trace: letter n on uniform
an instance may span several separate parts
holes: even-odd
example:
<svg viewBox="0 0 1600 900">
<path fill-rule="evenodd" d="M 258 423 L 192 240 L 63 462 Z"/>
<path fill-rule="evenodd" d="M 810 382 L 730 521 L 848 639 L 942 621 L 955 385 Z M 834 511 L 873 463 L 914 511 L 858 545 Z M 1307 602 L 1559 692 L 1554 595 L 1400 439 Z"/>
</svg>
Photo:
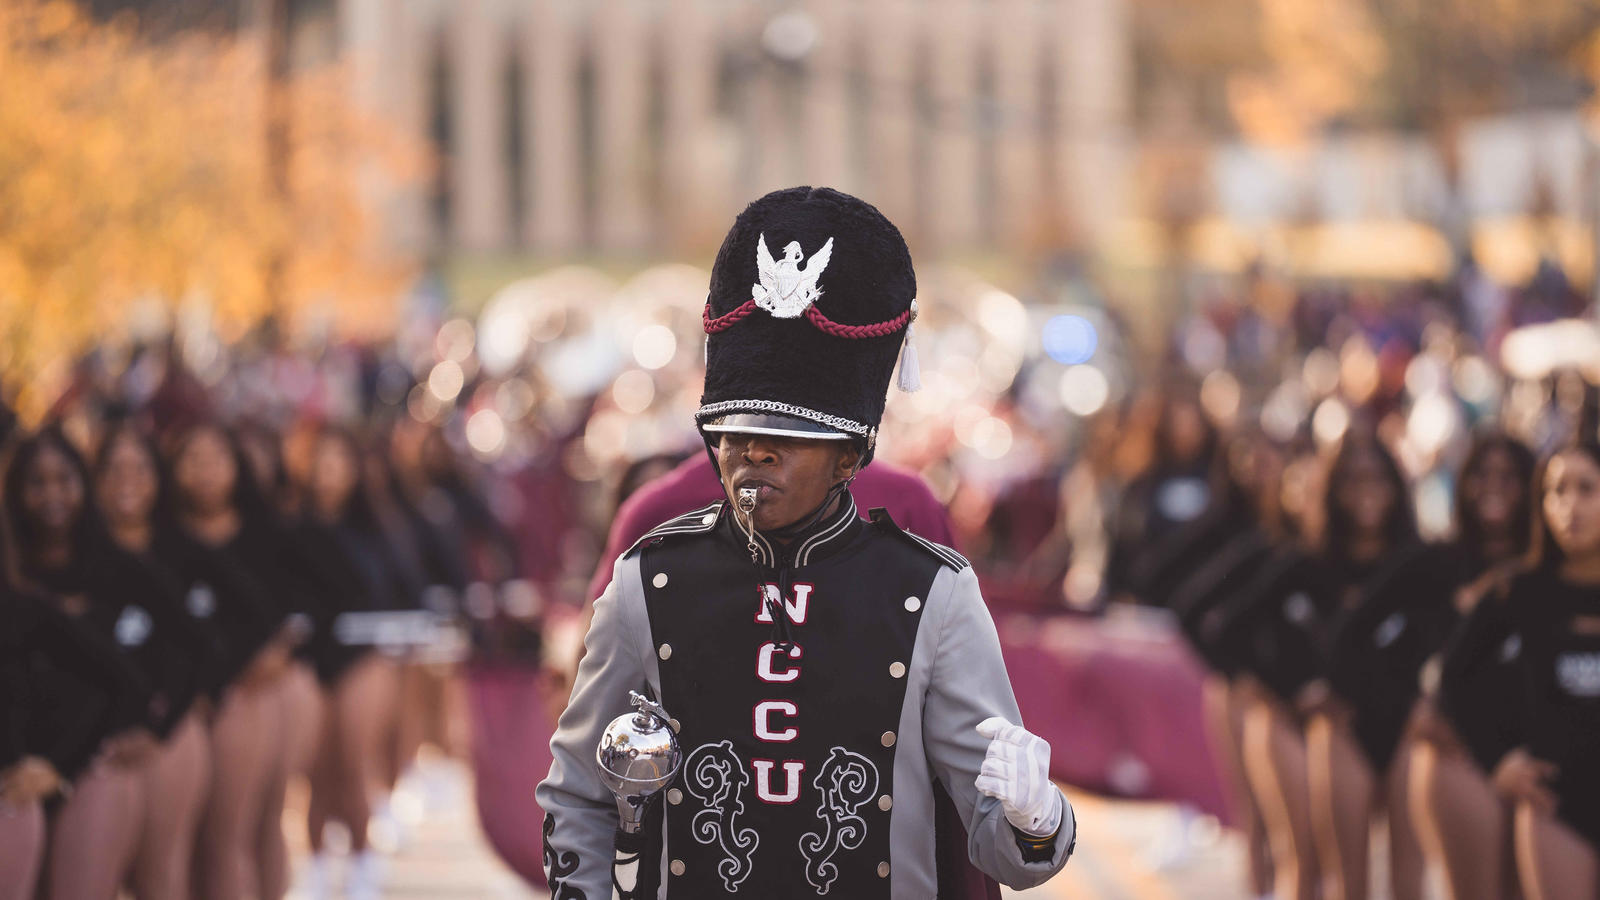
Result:
<svg viewBox="0 0 1600 900">
<path fill-rule="evenodd" d="M 792 586 L 793 598 L 781 597 L 777 585 L 768 583 L 764 585 L 766 596 L 759 604 L 755 622 L 772 625 L 773 620 L 767 605 L 767 600 L 777 600 L 782 602 L 787 616 L 794 625 L 805 625 L 809 599 L 814 586 L 808 583 L 799 583 Z"/>
</svg>

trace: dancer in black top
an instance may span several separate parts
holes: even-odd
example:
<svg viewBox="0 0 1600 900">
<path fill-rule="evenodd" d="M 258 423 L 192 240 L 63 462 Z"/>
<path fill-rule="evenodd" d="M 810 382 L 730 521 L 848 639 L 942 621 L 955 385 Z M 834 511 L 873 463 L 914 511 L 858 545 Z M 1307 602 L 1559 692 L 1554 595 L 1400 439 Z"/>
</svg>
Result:
<svg viewBox="0 0 1600 900">
<path fill-rule="evenodd" d="M 88 470 L 81 456 L 57 428 L 47 428 L 19 443 L 6 473 L 6 514 L 18 548 L 18 573 L 26 583 L 44 590 L 61 610 L 118 647 L 141 674 L 149 690 L 137 706 L 124 710 L 111 760 L 90 770 L 51 823 L 51 851 L 46 872 L 46 891 L 50 897 L 109 896 L 128 878 L 142 834 L 142 778 L 158 741 L 166 739 L 183 720 L 199 691 L 200 679 L 189 649 L 196 641 L 171 585 L 110 542 L 91 497 Z"/>
<path fill-rule="evenodd" d="M 1328 464 L 1319 505 L 1303 510 L 1321 520 L 1301 530 L 1317 539 L 1312 550 L 1281 552 L 1265 563 L 1250 586 L 1220 609 L 1219 639 L 1244 669 L 1242 687 L 1252 697 L 1245 718 L 1244 744 L 1246 771 L 1269 824 L 1278 897 L 1305 898 L 1316 896 L 1319 881 L 1325 888 L 1352 881 L 1341 866 L 1330 870 L 1323 860 L 1339 860 L 1345 867 L 1360 860 L 1340 859 L 1326 829 L 1314 828 L 1315 819 L 1312 772 L 1305 729 L 1329 694 L 1324 678 L 1332 622 L 1359 602 L 1361 587 L 1382 568 L 1390 554 L 1416 542 L 1415 527 L 1404 481 L 1391 455 L 1371 435 L 1348 434 Z"/>
<path fill-rule="evenodd" d="M 1411 771 L 1408 794 L 1418 836 L 1429 864 L 1445 875 L 1444 884 L 1452 900 L 1495 900 L 1513 891 L 1509 807 L 1494 791 L 1487 774 L 1464 748 L 1461 737 L 1486 723 L 1493 727 L 1516 706 L 1515 679 L 1491 665 L 1472 690 L 1463 732 L 1439 713 L 1435 700 L 1425 694 L 1416 704 L 1409 730 Z M 1534 464 L 1530 451 L 1503 433 L 1479 437 L 1462 466 L 1456 494 L 1457 538 L 1448 546 L 1459 570 L 1444 573 L 1435 586 L 1411 585 L 1418 595 L 1449 591 L 1450 612 L 1478 617 L 1496 610 L 1498 602 L 1473 610 L 1486 588 L 1520 564 L 1529 544 L 1532 513 L 1530 495 Z M 1431 686 L 1438 684 L 1437 663 L 1427 665 L 1419 681 Z M 1396 631 L 1378 624 L 1372 636 Z M 1458 634 L 1463 627 L 1458 621 L 1450 631 Z"/>
<path fill-rule="evenodd" d="M 141 829 L 130 885 L 140 899 L 189 896 L 193 846 L 211 775 L 209 728 L 210 700 L 219 689 L 223 637 L 213 623 L 211 607 L 185 602 L 178 612 L 186 619 L 187 645 L 173 649 L 191 668 L 195 687 L 202 698 L 171 729 L 142 770 L 140 799 Z M 189 585 L 181 574 L 156 556 L 156 507 L 161 491 L 159 454 L 150 439 L 130 421 L 113 422 L 102 437 L 93 472 L 94 488 L 110 536 L 120 549 L 132 554 L 164 581 L 170 594 L 188 599 Z"/>
<path fill-rule="evenodd" d="M 1539 505 L 1528 569 L 1511 580 L 1498 597 L 1486 598 L 1448 649 L 1441 678 L 1440 705 L 1454 719 L 1473 698 L 1460 690 L 1486 662 L 1508 657 L 1508 641 L 1516 651 L 1514 664 L 1506 670 L 1521 694 L 1497 733 L 1474 738 L 1481 761 L 1493 764 L 1495 788 L 1516 806 L 1514 832 L 1519 884 L 1529 900 L 1600 896 L 1600 772 L 1594 761 L 1600 758 L 1600 446 L 1592 437 L 1550 457 L 1537 481 L 1534 496 Z"/>
<path fill-rule="evenodd" d="M 1193 388 L 1170 387 L 1156 396 L 1157 413 L 1151 438 L 1153 459 L 1149 467 L 1130 482 L 1119 501 L 1111 530 L 1111 543 L 1104 577 L 1106 594 L 1114 600 L 1150 602 L 1153 587 L 1147 583 L 1149 553 L 1158 552 L 1168 537 L 1197 520 L 1214 505 L 1211 478 L 1217 439 Z"/>
<path fill-rule="evenodd" d="M 320 558 L 326 547 L 322 538 L 304 527 L 284 464 L 282 440 L 273 428 L 258 421 L 238 425 L 233 432 L 246 464 L 254 502 L 260 501 L 259 527 L 251 529 L 252 570 L 284 606 L 296 628 L 305 632 L 283 674 L 273 684 L 276 721 L 281 723 L 280 746 L 260 822 L 258 845 L 262 896 L 284 895 L 289 887 L 289 860 L 282 827 L 282 803 L 289 780 L 297 776 L 310 778 L 324 737 L 325 687 L 329 682 L 326 659 L 338 650 L 333 633 L 334 619 L 344 599 Z"/>
<path fill-rule="evenodd" d="M 1394 458 L 1377 441 L 1357 441 L 1343 446 L 1330 476 L 1326 509 L 1329 547 L 1344 545 L 1341 556 L 1348 577 L 1336 592 L 1323 595 L 1334 603 L 1321 607 L 1314 649 L 1318 672 L 1299 692 L 1299 706 L 1305 718 L 1306 750 L 1313 833 L 1319 858 L 1324 900 L 1363 900 L 1368 896 L 1370 827 L 1374 810 L 1383 810 L 1388 822 L 1390 888 L 1395 900 L 1422 900 L 1423 857 L 1405 799 L 1409 770 L 1402 762 L 1385 773 L 1380 760 L 1393 752 L 1371 738 L 1382 726 L 1356 732 L 1349 702 L 1335 691 L 1340 683 L 1363 697 L 1361 680 L 1352 676 L 1336 682 L 1333 677 L 1346 671 L 1334 665 L 1340 625 L 1372 602 L 1371 593 L 1426 553 L 1417 538 L 1407 484 Z M 1415 611 L 1423 630 L 1443 631 L 1437 622 L 1448 617 L 1436 609 L 1445 599 Z"/>
<path fill-rule="evenodd" d="M 393 745 L 400 684 L 398 663 L 384 654 L 366 651 L 341 654 L 330 690 L 326 737 L 313 772 L 310 831 L 313 853 L 310 876 L 313 895 L 325 887 L 331 864 L 322 845 L 324 823 L 331 818 L 345 822 L 351 835 L 352 862 L 345 881 L 347 897 L 376 897 L 381 881 L 381 859 L 367 844 L 367 827 L 375 801 L 384 791 L 385 756 Z M 311 442 L 304 493 L 306 518 L 323 533 L 329 568 L 338 570 L 348 591 L 347 607 L 357 611 L 380 611 L 416 605 L 377 525 L 362 479 L 364 452 L 352 433 L 324 426 Z"/>
<path fill-rule="evenodd" d="M 1215 638 L 1211 612 L 1251 581 L 1273 553 L 1274 546 L 1287 538 L 1280 494 L 1284 452 L 1262 432 L 1235 437 L 1226 448 L 1229 494 L 1238 498 L 1233 505 L 1244 510 L 1243 520 L 1220 546 L 1211 538 L 1199 542 L 1207 546 L 1203 556 L 1183 553 L 1190 575 L 1176 583 L 1168 602 L 1183 632 L 1208 669 L 1203 691 L 1203 705 L 1211 738 L 1224 771 L 1247 850 L 1247 874 L 1254 896 L 1265 896 L 1272 892 L 1273 873 L 1265 821 L 1245 776 L 1242 748 L 1245 696 L 1231 685 L 1238 665 Z"/>
<path fill-rule="evenodd" d="M 58 611 L 49 600 L 11 587 L 8 576 L 0 579 L 0 899 L 33 900 L 45 853 L 46 831 L 43 803 L 81 776 L 122 725 L 125 710 L 138 708 L 148 693 L 140 673 L 116 647 Z"/>
<path fill-rule="evenodd" d="M 190 545 L 189 565 L 213 567 L 213 576 L 238 586 L 235 595 L 257 598 L 234 618 L 229 638 L 239 649 L 229 654 L 250 660 L 243 673 L 223 694 L 212 728 L 213 785 L 202 820 L 197 856 L 197 895 L 216 900 L 256 895 L 264 881 L 260 834 L 263 827 L 282 827 L 277 822 L 264 823 L 265 812 L 274 807 L 283 752 L 280 704 L 275 686 L 287 667 L 296 637 L 288 623 L 287 606 L 260 573 L 265 509 L 255 494 L 240 451 L 223 427 L 203 421 L 172 435 L 167 455 L 172 489 L 170 511 L 179 546 Z M 218 595 L 219 612 L 226 597 Z"/>
</svg>

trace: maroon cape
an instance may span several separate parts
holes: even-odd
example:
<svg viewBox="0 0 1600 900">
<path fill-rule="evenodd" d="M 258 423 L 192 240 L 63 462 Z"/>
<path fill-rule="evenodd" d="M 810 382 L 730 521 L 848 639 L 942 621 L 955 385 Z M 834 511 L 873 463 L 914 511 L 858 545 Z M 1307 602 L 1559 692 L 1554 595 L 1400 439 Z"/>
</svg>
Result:
<svg viewBox="0 0 1600 900">
<path fill-rule="evenodd" d="M 610 581 L 614 561 L 648 531 L 663 522 L 724 497 L 723 489 L 708 456 L 697 452 L 674 469 L 640 488 L 621 505 L 614 519 L 604 552 L 589 584 L 587 600 L 597 599 Z M 950 546 L 954 541 L 945 509 L 918 475 L 880 461 L 865 467 L 850 487 L 858 506 L 863 512 L 878 507 L 886 508 L 898 526 L 927 539 Z"/>
</svg>

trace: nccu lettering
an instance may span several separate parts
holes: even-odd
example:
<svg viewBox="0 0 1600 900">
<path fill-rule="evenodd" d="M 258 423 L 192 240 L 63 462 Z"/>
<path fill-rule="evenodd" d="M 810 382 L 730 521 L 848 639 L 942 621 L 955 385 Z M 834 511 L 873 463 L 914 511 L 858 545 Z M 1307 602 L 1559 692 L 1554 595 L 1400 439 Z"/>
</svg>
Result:
<svg viewBox="0 0 1600 900">
<path fill-rule="evenodd" d="M 889 380 L 914 314 L 915 282 L 903 239 L 874 208 L 835 191 L 803 188 L 767 195 L 741 214 L 717 258 L 705 317 L 708 340 L 706 392 L 696 419 L 730 497 L 658 525 L 616 561 L 610 585 L 597 602 L 575 688 L 552 743 L 554 762 L 536 797 L 547 814 L 545 859 L 562 897 L 609 898 L 617 807 L 595 769 L 595 746 L 606 723 L 627 710 L 630 690 L 657 696 L 683 749 L 683 766 L 651 813 L 640 896 L 695 898 L 715 896 L 885 898 L 950 896 L 936 864 L 935 790 L 947 792 L 965 829 L 971 862 L 999 881 L 1020 889 L 1044 882 L 1065 864 L 1076 838 L 1071 808 L 1048 781 L 1048 747 L 1022 729 L 995 630 L 970 567 L 960 554 L 900 529 L 882 509 L 862 517 L 848 484 L 874 450 Z M 790 452 L 833 460 L 842 478 L 787 462 Z M 783 515 L 785 497 L 805 495 L 810 484 L 821 502 Z"/>
</svg>

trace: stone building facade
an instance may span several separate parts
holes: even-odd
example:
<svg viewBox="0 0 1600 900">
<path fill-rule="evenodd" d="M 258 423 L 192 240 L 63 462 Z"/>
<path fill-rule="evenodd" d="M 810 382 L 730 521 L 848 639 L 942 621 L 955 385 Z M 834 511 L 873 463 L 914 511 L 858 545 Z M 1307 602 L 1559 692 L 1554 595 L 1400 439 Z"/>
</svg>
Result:
<svg viewBox="0 0 1600 900">
<path fill-rule="evenodd" d="M 960 251 L 1091 238 L 1121 213 L 1130 170 L 1128 0 L 475 0 L 340 0 L 320 11 L 331 41 L 352 68 L 358 99 L 441 149 L 441 165 L 433 184 L 384 199 L 394 241 L 419 251 L 645 254 L 706 249 L 742 203 L 769 189 L 801 183 L 830 184 L 879 204 L 920 250 Z"/>
</svg>

